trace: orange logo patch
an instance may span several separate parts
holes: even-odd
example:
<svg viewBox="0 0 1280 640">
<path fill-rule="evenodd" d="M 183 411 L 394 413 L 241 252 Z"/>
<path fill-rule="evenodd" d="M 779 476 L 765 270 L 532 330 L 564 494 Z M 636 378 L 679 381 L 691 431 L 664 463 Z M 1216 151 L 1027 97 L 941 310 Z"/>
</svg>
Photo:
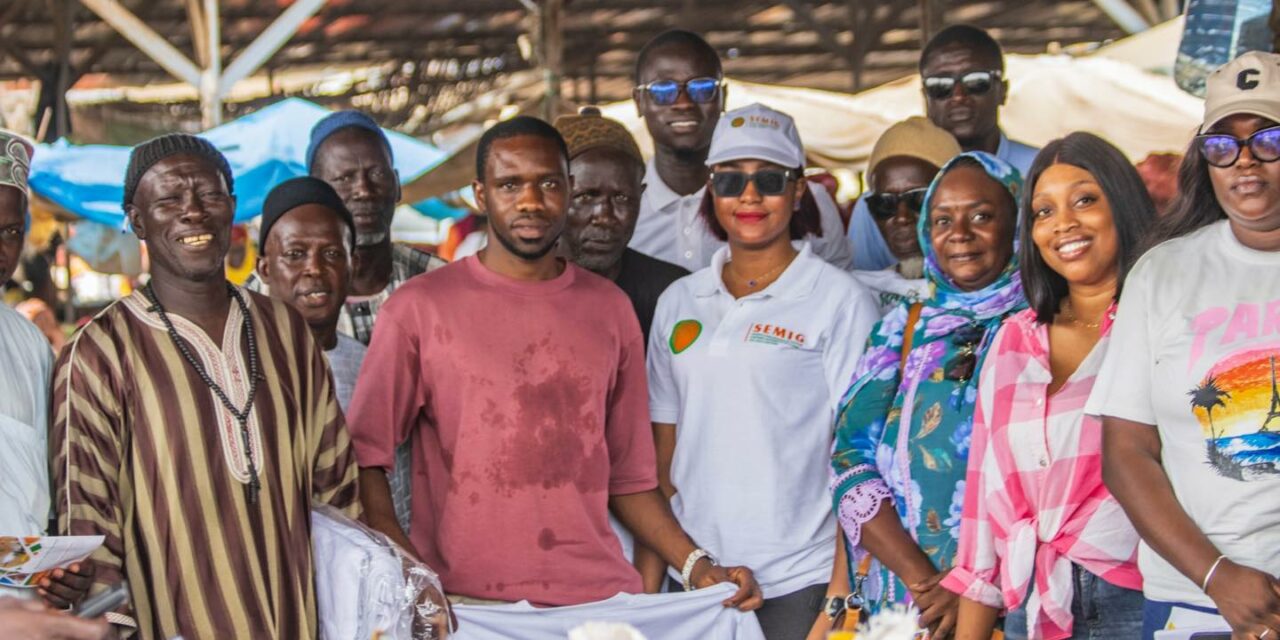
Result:
<svg viewBox="0 0 1280 640">
<path fill-rule="evenodd" d="M 702 331 L 702 326 L 699 321 L 690 319 L 678 321 L 673 328 L 669 341 L 669 346 L 673 354 L 680 354 L 694 344 L 699 337 Z"/>
<path fill-rule="evenodd" d="M 731 126 L 735 128 L 742 127 L 745 123 L 745 119 L 742 117 L 735 117 L 731 122 Z"/>
</svg>

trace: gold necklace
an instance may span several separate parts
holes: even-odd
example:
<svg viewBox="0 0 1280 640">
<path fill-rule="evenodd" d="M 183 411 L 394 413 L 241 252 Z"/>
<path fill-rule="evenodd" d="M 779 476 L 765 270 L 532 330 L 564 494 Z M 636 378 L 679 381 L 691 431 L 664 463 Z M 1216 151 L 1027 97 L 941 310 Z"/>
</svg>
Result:
<svg viewBox="0 0 1280 640">
<path fill-rule="evenodd" d="M 738 274 L 733 262 L 731 260 L 728 264 L 731 274 L 737 279 L 742 282 L 749 288 L 754 289 L 762 282 L 771 277 L 776 275 L 786 268 L 792 262 L 791 258 L 779 266 L 766 273 L 754 278 L 747 279 Z"/>
<path fill-rule="evenodd" d="M 1064 313 L 1067 317 L 1068 321 L 1075 325 L 1084 327 L 1090 329 L 1096 329 L 1100 328 L 1101 320 L 1095 323 L 1088 323 L 1079 319 L 1076 315 L 1070 300 L 1068 299 L 1065 304 L 1063 309 Z"/>
</svg>

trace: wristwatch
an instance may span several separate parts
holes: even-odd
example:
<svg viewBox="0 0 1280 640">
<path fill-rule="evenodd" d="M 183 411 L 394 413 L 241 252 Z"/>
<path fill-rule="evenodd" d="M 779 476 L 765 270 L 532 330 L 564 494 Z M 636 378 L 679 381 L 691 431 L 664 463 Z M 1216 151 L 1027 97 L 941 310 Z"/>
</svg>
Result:
<svg viewBox="0 0 1280 640">
<path fill-rule="evenodd" d="M 824 599 L 821 611 L 830 621 L 834 621 L 846 608 L 846 596 L 830 596 Z"/>
</svg>

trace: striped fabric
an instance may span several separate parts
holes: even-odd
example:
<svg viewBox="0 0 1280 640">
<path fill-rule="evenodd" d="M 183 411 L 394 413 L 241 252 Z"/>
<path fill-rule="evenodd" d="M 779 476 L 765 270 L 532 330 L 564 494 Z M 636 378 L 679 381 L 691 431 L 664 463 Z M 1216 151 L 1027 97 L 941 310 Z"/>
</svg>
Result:
<svg viewBox="0 0 1280 640">
<path fill-rule="evenodd" d="M 358 514 L 357 468 L 323 355 L 300 316 L 283 304 L 241 289 L 249 305 L 264 373 L 250 422 L 252 451 L 261 484 L 257 505 L 247 500 L 248 462 L 237 423 L 181 355 L 140 292 L 111 305 L 75 336 L 63 351 L 55 369 L 51 442 L 59 530 L 66 535 L 105 535 L 105 545 L 92 556 L 99 566 L 92 594 L 127 578 L 132 600 L 113 620 L 135 624 L 141 638 L 315 638 L 317 629 L 309 524 L 312 501 Z M 220 346 L 193 324 L 174 314 L 169 316 L 197 359 L 237 406 L 244 405 L 249 387 L 244 318 L 233 301 Z"/>
<path fill-rule="evenodd" d="M 965 490 L 956 564 L 943 583 L 945 588 L 993 608 L 1017 608 L 1026 597 L 1029 638 L 1053 640 L 1072 636 L 1073 563 L 1110 583 L 1130 589 L 1142 589 L 1136 558 L 1139 537 L 1119 505 L 1103 484 L 1101 472 L 1101 425 L 1096 417 L 1084 415 L 1084 407 L 1107 349 L 1114 306 L 1103 321 L 1101 340 L 1061 388 L 1051 396 L 1047 393 L 1051 379 L 1048 327 L 1036 322 L 1032 309 L 1010 316 L 997 335 L 979 377 L 980 383 Z M 1028 586 L 1034 577 L 1035 584 L 1028 597 Z"/>
</svg>

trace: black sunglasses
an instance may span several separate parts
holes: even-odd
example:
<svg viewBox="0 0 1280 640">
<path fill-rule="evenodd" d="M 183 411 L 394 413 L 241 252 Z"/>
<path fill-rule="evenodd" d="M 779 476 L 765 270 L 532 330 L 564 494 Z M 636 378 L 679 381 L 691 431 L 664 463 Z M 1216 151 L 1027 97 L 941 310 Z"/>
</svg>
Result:
<svg viewBox="0 0 1280 640">
<path fill-rule="evenodd" d="M 1196 145 L 1202 157 L 1212 166 L 1222 168 L 1233 166 L 1239 159 L 1243 147 L 1247 146 L 1255 160 L 1265 163 L 1273 162 L 1280 159 L 1280 125 L 1260 130 L 1243 139 L 1224 134 L 1204 134 L 1196 136 Z"/>
<path fill-rule="evenodd" d="M 865 201 L 869 212 L 876 218 L 882 221 L 891 219 L 897 215 L 900 204 L 905 204 L 910 211 L 919 214 L 922 208 L 924 199 L 927 193 L 928 188 L 918 188 L 899 193 L 887 192 L 871 192 L 866 196 Z"/>
<path fill-rule="evenodd" d="M 957 85 L 963 85 L 965 93 L 969 95 L 979 95 L 987 93 L 1001 78 L 1002 72 L 998 70 L 991 70 L 987 71 L 973 71 L 960 75 L 948 75 L 930 76 L 923 79 L 924 89 L 931 98 L 940 100 L 950 97 L 954 92 Z"/>
<path fill-rule="evenodd" d="M 637 89 L 647 92 L 655 105 L 668 106 L 676 103 L 682 89 L 692 102 L 704 104 L 713 102 L 717 98 L 722 82 L 721 78 L 705 77 L 700 77 L 681 82 L 670 80 L 657 80 L 637 87 Z"/>
<path fill-rule="evenodd" d="M 717 197 L 739 197 L 745 190 L 748 182 L 754 182 L 757 193 L 762 196 L 776 196 L 784 193 L 789 181 L 798 176 L 794 170 L 771 169 L 763 169 L 751 174 L 740 171 L 717 171 L 712 173 L 711 179 L 712 189 Z"/>
</svg>

